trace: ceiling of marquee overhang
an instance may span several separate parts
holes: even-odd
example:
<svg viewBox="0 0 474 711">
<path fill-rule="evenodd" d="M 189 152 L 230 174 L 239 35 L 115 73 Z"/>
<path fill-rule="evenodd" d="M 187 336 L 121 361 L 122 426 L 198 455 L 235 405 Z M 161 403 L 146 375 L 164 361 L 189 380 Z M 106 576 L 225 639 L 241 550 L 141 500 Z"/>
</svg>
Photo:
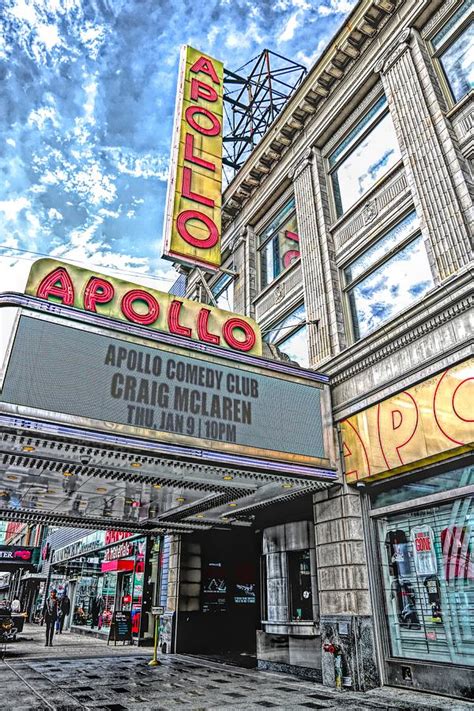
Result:
<svg viewBox="0 0 474 711">
<path fill-rule="evenodd" d="M 90 445 L 83 439 L 37 435 L 2 426 L 0 430 L 0 519 L 26 521 L 100 529 L 116 528 L 133 531 L 186 531 L 223 525 L 251 525 L 255 511 L 272 503 L 295 498 L 329 486 L 333 482 L 234 469 L 170 459 L 117 447 Z"/>
</svg>

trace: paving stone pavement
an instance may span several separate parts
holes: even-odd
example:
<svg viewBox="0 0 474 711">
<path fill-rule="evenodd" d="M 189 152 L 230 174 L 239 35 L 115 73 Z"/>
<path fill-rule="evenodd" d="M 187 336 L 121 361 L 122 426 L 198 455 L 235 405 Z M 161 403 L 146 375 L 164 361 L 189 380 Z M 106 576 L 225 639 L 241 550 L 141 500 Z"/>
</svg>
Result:
<svg viewBox="0 0 474 711">
<path fill-rule="evenodd" d="M 2 710 L 70 711 L 77 709 L 103 711 L 168 711 L 182 709 L 193 711 L 230 711 L 276 709 L 332 709 L 368 711 L 380 710 L 395 711 L 462 711 L 474 709 L 474 704 L 432 695 L 384 688 L 363 694 L 352 692 L 340 692 L 287 675 L 244 669 L 202 661 L 183 655 L 166 656 L 159 667 L 151 668 L 142 654 L 71 659 L 54 658 L 4 661 L 0 665 L 0 695 Z"/>
<path fill-rule="evenodd" d="M 148 666 L 150 650 L 106 646 L 103 641 L 97 645 L 92 640 L 76 639 L 77 635 L 72 635 L 51 649 L 39 646 L 39 633 L 35 633 L 36 645 L 30 641 L 23 649 L 23 654 L 7 654 L 0 664 L 0 711 L 72 711 L 78 709 L 100 711 L 174 711 L 184 709 L 191 711 L 263 711 L 267 709 L 305 710 L 312 709 L 336 709 L 350 711 L 474 711 L 474 704 L 433 695 L 388 688 L 378 689 L 363 694 L 349 691 L 338 692 L 318 684 L 301 680 L 293 676 L 221 664 L 185 655 L 169 655 L 160 657 L 161 665 L 153 668 Z"/>
</svg>

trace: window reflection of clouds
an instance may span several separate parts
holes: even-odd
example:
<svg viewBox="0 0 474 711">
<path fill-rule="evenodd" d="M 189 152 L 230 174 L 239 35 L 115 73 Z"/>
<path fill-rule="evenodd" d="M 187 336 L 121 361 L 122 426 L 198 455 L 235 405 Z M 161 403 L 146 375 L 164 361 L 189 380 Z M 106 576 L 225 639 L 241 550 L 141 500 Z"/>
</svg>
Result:
<svg viewBox="0 0 474 711">
<path fill-rule="evenodd" d="M 451 45 L 447 51 L 443 53 L 440 59 L 456 101 L 458 101 L 474 87 L 474 24 L 471 24 L 459 38 Z"/>
<path fill-rule="evenodd" d="M 394 227 L 384 236 L 345 269 L 346 283 L 349 283 L 366 271 L 377 261 L 385 255 L 394 247 L 414 232 L 418 224 L 416 213 L 412 212 Z"/>
<path fill-rule="evenodd" d="M 306 312 L 304 304 L 302 304 L 283 319 L 272 327 L 270 331 L 264 336 L 264 340 L 270 344 L 275 345 L 292 360 L 304 367 L 309 366 L 308 347 L 308 330 L 306 324 Z M 297 330 L 292 332 L 292 327 L 297 328 Z"/>
<path fill-rule="evenodd" d="M 400 159 L 400 153 L 392 121 L 388 112 L 363 140 L 342 162 L 333 174 L 332 177 L 337 205 L 337 210 L 339 215 L 348 209 Z"/>
<path fill-rule="evenodd" d="M 349 291 L 349 298 L 356 338 L 361 338 L 392 316 L 408 306 L 416 299 L 422 296 L 433 284 L 431 273 L 423 239 L 419 236 Z"/>
</svg>

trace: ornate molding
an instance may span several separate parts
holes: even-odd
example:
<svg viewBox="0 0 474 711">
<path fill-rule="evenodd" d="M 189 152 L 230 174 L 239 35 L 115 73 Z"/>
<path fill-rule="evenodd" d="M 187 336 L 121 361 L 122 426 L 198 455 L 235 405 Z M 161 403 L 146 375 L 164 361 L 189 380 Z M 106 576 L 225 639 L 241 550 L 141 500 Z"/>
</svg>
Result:
<svg viewBox="0 0 474 711">
<path fill-rule="evenodd" d="M 411 28 L 407 27 L 400 34 L 395 41 L 377 62 L 374 67 L 374 71 L 379 74 L 383 74 L 387 72 L 406 50 L 410 48 L 409 43 L 412 32 Z"/>
<path fill-rule="evenodd" d="M 422 38 L 425 39 L 429 36 L 436 27 L 444 19 L 457 4 L 460 4 L 459 0 L 444 0 L 441 7 L 430 19 L 424 26 L 421 33 Z"/>
<path fill-rule="evenodd" d="M 362 209 L 362 214 L 363 220 L 365 225 L 369 224 L 376 218 L 378 214 L 377 199 L 373 198 L 372 200 L 368 200 L 365 204 Z"/>
<path fill-rule="evenodd" d="M 473 300 L 471 295 L 467 295 L 457 303 L 449 307 L 423 322 L 415 326 L 408 332 L 399 337 L 367 356 L 363 358 L 353 365 L 346 368 L 330 379 L 330 383 L 331 387 L 337 386 L 378 363 L 385 358 L 391 355 L 410 344 L 471 309 Z"/>
<path fill-rule="evenodd" d="M 311 166 L 313 158 L 313 154 L 312 149 L 307 149 L 303 154 L 300 159 L 299 163 L 291 168 L 288 174 L 289 179 L 294 182 L 305 170 Z"/>
</svg>

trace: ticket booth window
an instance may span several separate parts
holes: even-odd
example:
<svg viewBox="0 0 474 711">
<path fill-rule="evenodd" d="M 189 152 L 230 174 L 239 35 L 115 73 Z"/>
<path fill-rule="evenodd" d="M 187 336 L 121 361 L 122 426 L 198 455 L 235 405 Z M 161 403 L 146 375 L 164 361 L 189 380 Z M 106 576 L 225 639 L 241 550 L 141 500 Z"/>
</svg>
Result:
<svg viewBox="0 0 474 711">
<path fill-rule="evenodd" d="M 313 607 L 311 579 L 310 550 L 305 550 L 288 552 L 289 592 L 290 590 L 290 614 L 292 620 L 313 620 Z"/>
</svg>

